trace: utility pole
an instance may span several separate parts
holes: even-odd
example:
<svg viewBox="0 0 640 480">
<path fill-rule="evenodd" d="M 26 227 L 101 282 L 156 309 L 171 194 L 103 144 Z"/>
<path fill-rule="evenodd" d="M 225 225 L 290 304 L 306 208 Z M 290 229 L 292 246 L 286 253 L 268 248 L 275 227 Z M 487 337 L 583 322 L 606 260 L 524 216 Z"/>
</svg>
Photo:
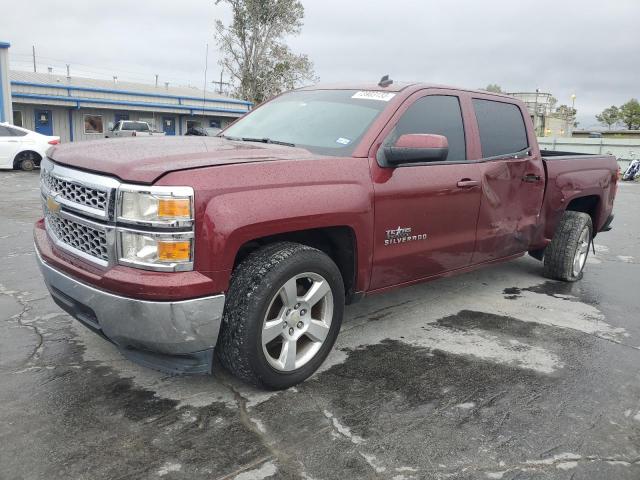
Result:
<svg viewBox="0 0 640 480">
<path fill-rule="evenodd" d="M 535 92 L 536 92 L 535 98 L 534 111 L 534 132 L 536 136 L 539 136 L 538 117 L 538 100 L 539 88 L 536 88 Z"/>
<path fill-rule="evenodd" d="M 157 89 L 158 85 L 158 82 L 159 74 L 155 74 L 155 86 Z"/>
<path fill-rule="evenodd" d="M 228 87 L 232 85 L 228 82 L 223 82 L 223 72 L 221 69 L 220 77 L 220 81 L 212 81 L 211 83 L 218 86 L 218 93 L 221 94 L 223 93 L 223 85 Z"/>
<path fill-rule="evenodd" d="M 36 72 L 36 59 L 35 50 L 35 46 L 32 45 L 32 49 L 33 67 L 33 71 Z"/>
<path fill-rule="evenodd" d="M 67 78 L 67 80 L 70 80 L 71 76 L 70 78 L 70 64 L 66 64 Z"/>
<path fill-rule="evenodd" d="M 208 42 L 206 45 L 205 62 L 204 75 L 203 96 L 203 106 L 202 104 L 203 116 L 205 112 L 206 98 L 207 77 L 208 63 Z"/>
</svg>

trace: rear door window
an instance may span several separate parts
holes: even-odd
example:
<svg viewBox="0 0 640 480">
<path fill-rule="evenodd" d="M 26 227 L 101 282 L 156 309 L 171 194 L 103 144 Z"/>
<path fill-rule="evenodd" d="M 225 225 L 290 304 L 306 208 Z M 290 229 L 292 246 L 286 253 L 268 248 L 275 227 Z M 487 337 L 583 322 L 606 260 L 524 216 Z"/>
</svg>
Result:
<svg viewBox="0 0 640 480">
<path fill-rule="evenodd" d="M 10 134 L 17 137 L 26 136 L 27 132 L 13 128 L 9 127 L 6 127 Z"/>
<path fill-rule="evenodd" d="M 520 108 L 514 104 L 482 99 L 472 99 L 479 130 L 483 158 L 500 156 L 518 153 L 528 148 L 527 132 Z"/>
<path fill-rule="evenodd" d="M 442 135 L 447 138 L 449 147 L 447 161 L 455 161 L 466 160 L 466 154 L 465 135 L 459 99 L 455 96 L 435 95 L 429 95 L 415 101 L 400 118 L 390 136 L 386 139 L 385 144 L 394 144 L 401 135 L 408 134 L 433 134 Z"/>
</svg>

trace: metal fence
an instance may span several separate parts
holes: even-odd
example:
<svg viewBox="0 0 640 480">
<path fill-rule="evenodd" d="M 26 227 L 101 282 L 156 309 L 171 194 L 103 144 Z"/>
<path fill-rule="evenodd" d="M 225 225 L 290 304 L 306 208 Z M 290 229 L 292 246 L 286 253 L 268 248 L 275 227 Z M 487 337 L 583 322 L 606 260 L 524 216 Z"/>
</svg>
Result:
<svg viewBox="0 0 640 480">
<path fill-rule="evenodd" d="M 636 138 L 623 139 L 607 138 L 570 138 L 548 137 L 539 137 L 538 140 L 541 149 L 597 154 L 610 154 L 616 157 L 622 169 L 626 168 L 630 162 L 634 159 L 640 158 L 640 139 Z"/>
</svg>

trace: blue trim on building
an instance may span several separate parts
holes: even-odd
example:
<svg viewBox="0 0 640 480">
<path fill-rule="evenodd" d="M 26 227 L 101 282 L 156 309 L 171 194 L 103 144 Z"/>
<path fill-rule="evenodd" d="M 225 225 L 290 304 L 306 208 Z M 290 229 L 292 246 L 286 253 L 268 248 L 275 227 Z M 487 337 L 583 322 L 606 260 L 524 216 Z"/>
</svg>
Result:
<svg viewBox="0 0 640 480">
<path fill-rule="evenodd" d="M 70 142 L 73 142 L 74 140 L 73 120 L 73 118 L 72 109 L 69 109 L 68 112 L 69 132 L 70 138 Z"/>
<path fill-rule="evenodd" d="M 203 97 L 195 97 L 172 95 L 158 93 L 138 92 L 127 90 L 106 89 L 90 87 L 83 87 L 68 85 L 50 84 L 46 84 L 18 81 L 10 81 L 11 85 L 58 89 L 64 89 L 68 91 L 68 96 L 72 96 L 70 91 L 82 91 L 135 96 L 154 97 L 177 99 L 181 104 L 181 100 L 189 100 L 202 101 Z M 239 104 L 253 106 L 252 102 L 242 100 L 222 98 L 210 98 L 205 101 L 213 101 L 222 103 Z"/>
<path fill-rule="evenodd" d="M 120 105 L 154 108 L 159 108 L 181 110 L 211 112 L 242 114 L 249 113 L 245 110 L 218 108 L 203 108 L 173 104 L 151 103 L 144 102 L 124 101 L 101 99 L 47 95 L 23 93 L 15 92 L 12 97 L 19 98 L 25 98 L 45 100 L 66 101 L 76 102 L 77 108 L 83 103 L 113 105 Z"/>
<path fill-rule="evenodd" d="M 10 47 L 10 43 L 8 42 L 6 42 L 0 41 L 0 48 L 8 48 Z"/>
</svg>

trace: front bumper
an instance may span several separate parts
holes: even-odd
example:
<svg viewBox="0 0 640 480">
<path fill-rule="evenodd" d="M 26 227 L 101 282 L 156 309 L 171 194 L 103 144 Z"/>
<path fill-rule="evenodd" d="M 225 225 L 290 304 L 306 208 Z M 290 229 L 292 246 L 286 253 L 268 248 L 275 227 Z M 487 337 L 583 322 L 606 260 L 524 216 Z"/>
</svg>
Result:
<svg viewBox="0 0 640 480">
<path fill-rule="evenodd" d="M 211 373 L 212 358 L 220 327 L 225 300 L 224 294 L 181 301 L 149 301 L 115 295 L 95 288 L 80 282 L 54 268 L 45 261 L 36 249 L 37 260 L 47 286 L 55 302 L 63 309 L 86 326 L 113 342 L 125 356 L 146 366 L 171 373 Z"/>
</svg>

